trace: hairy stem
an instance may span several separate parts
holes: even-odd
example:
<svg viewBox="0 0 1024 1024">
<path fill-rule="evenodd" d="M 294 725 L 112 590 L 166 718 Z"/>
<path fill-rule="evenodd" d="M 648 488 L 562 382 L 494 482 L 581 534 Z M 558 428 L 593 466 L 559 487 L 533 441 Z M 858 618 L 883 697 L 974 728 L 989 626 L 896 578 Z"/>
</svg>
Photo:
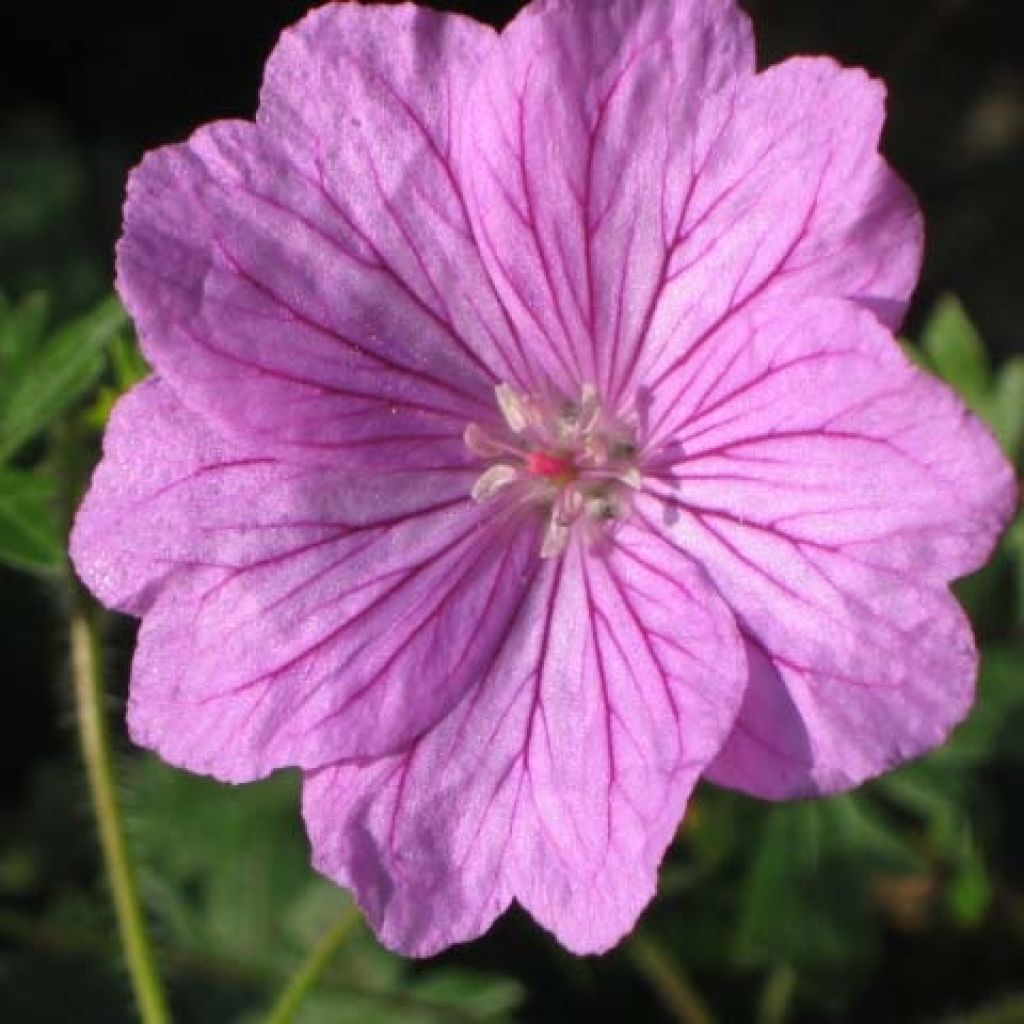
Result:
<svg viewBox="0 0 1024 1024">
<path fill-rule="evenodd" d="M 75 594 L 70 619 L 70 636 L 77 722 L 93 808 L 97 822 L 105 867 L 112 895 L 120 938 L 142 1024 L 168 1024 L 170 1018 L 163 986 L 156 968 L 154 955 L 140 904 L 135 873 L 128 850 L 114 780 L 108 731 L 104 713 L 102 678 L 98 643 L 90 613 L 83 599 Z"/>
<path fill-rule="evenodd" d="M 290 1024 L 303 1001 L 314 987 L 323 971 L 360 921 L 358 910 L 353 904 L 323 936 L 299 967 L 287 984 L 268 1014 L 265 1024 Z"/>
</svg>

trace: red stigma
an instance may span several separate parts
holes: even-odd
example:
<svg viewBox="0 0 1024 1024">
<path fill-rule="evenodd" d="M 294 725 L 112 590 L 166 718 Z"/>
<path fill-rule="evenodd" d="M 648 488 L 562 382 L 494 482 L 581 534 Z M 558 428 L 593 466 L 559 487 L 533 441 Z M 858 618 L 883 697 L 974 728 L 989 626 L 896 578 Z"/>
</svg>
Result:
<svg viewBox="0 0 1024 1024">
<path fill-rule="evenodd" d="M 530 474 L 553 480 L 568 480 L 574 476 L 574 466 L 571 459 L 550 455 L 546 453 L 537 451 L 528 453 L 526 457 L 526 468 Z"/>
</svg>

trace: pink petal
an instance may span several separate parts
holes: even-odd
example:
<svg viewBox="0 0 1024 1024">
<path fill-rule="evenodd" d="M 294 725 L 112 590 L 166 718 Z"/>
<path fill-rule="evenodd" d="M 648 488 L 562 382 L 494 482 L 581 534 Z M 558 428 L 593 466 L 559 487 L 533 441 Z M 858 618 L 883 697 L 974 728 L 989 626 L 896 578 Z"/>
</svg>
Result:
<svg viewBox="0 0 1024 1024">
<path fill-rule="evenodd" d="M 691 170 L 720 126 L 736 87 L 753 73 L 753 41 L 748 21 L 735 5 L 714 0 L 626 0 L 616 3 L 531 4 L 502 34 L 499 47 L 484 64 L 466 107 L 461 164 L 474 224 L 487 264 L 509 307 L 524 325 L 531 350 L 550 353 L 545 371 L 568 392 L 587 379 L 606 391 L 615 364 L 640 332 L 664 254 L 664 237 L 686 192 Z"/>
<path fill-rule="evenodd" d="M 716 780 L 774 798 L 849 787 L 941 742 L 970 706 L 977 661 L 969 626 L 945 584 L 984 563 L 1014 509 L 1014 477 L 990 434 L 945 386 L 915 370 L 873 316 L 846 302 L 815 301 L 794 307 L 785 301 L 737 316 L 712 344 L 689 350 L 655 399 L 651 415 L 652 434 L 666 439 L 665 465 L 653 465 L 638 513 L 669 530 L 677 543 L 704 566 L 735 613 L 751 648 L 751 686 L 735 733 L 709 775 Z"/>
<path fill-rule="evenodd" d="M 884 86 L 859 70 L 844 69 L 828 58 L 796 58 L 762 72 L 739 89 L 723 129 L 711 146 L 680 213 L 676 247 L 667 255 L 665 283 L 642 346 L 636 348 L 621 388 L 624 393 L 637 384 L 656 392 L 691 348 L 711 343 L 732 318 L 757 305 L 816 296 L 853 298 L 894 329 L 901 321 L 919 273 L 923 244 L 923 225 L 915 198 L 876 151 L 884 119 Z"/>
<path fill-rule="evenodd" d="M 186 143 L 152 152 L 131 177 L 118 259 L 118 288 L 139 327 L 147 357 L 172 386 L 229 432 L 285 457 L 378 468 L 444 464 L 464 457 L 460 434 L 466 423 L 493 415 L 493 381 L 518 378 L 522 368 L 516 340 L 478 257 L 448 152 L 468 81 L 495 38 L 491 30 L 463 18 L 417 8 L 347 5 L 324 7 L 287 32 L 270 60 L 257 123 L 221 122 L 200 130 Z"/>
<path fill-rule="evenodd" d="M 307 777 L 304 805 L 317 868 L 341 884 L 351 887 L 382 942 L 406 954 L 427 955 L 480 934 L 515 899 L 573 952 L 604 951 L 628 931 L 655 891 L 657 868 L 699 773 L 717 751 L 736 714 L 747 669 L 731 616 L 693 563 L 650 531 L 626 524 L 602 554 L 586 553 L 574 542 L 559 561 L 544 562 L 489 674 L 446 718 L 402 753 L 388 759 L 333 765 Z"/>
<path fill-rule="evenodd" d="M 754 76 L 747 22 L 730 2 L 647 3 L 549 5 L 523 12 L 488 59 L 470 96 L 461 155 L 472 215 L 489 266 L 511 309 L 534 325 L 531 342 L 551 339 L 562 364 L 561 379 L 591 379 L 611 399 L 633 403 L 637 388 L 654 386 L 686 346 L 719 330 L 735 313 L 772 295 L 853 297 L 892 325 L 900 320 L 918 273 L 922 241 L 921 219 L 913 197 L 877 153 L 885 97 L 880 84 L 825 59 L 796 59 Z"/>
<path fill-rule="evenodd" d="M 133 738 L 175 764 L 237 782 L 261 776 L 284 765 L 315 767 L 341 758 L 382 753 L 399 748 L 445 713 L 488 668 L 521 601 L 539 546 L 538 525 L 529 521 L 513 526 L 469 501 L 470 473 L 412 473 L 362 480 L 339 470 L 279 463 L 221 439 L 181 405 L 164 383 L 150 380 L 120 402 L 107 431 L 105 455 L 75 524 L 71 555 L 83 579 L 105 603 L 145 616 L 136 653 L 128 713 Z"/>
</svg>

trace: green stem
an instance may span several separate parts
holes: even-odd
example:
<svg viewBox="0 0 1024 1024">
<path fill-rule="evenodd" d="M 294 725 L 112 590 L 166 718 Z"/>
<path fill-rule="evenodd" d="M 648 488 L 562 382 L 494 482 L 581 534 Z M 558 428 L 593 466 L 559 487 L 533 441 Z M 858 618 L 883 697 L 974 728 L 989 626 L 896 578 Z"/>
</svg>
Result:
<svg viewBox="0 0 1024 1024">
<path fill-rule="evenodd" d="M 142 1024 L 168 1024 L 170 1017 L 162 983 L 158 973 L 139 899 L 135 874 L 128 850 L 114 780 L 108 731 L 103 706 L 103 693 L 98 642 L 85 602 L 75 594 L 70 619 L 70 637 L 77 720 L 81 746 L 108 879 L 113 899 L 120 938 Z"/>
<path fill-rule="evenodd" d="M 302 1002 L 315 986 L 320 975 L 360 921 L 358 910 L 353 904 L 324 935 L 289 981 L 268 1014 L 265 1024 L 290 1024 Z"/>
<path fill-rule="evenodd" d="M 706 1005 L 687 975 L 657 943 L 648 936 L 638 933 L 633 936 L 628 945 L 628 949 L 633 961 L 659 995 L 663 1003 L 679 1024 L 713 1024 L 714 1019 Z"/>
</svg>

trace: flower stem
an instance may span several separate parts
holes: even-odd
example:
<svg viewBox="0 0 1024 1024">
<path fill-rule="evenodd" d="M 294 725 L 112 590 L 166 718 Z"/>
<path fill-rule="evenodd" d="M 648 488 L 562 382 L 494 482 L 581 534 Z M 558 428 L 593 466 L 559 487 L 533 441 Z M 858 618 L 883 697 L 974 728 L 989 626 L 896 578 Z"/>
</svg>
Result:
<svg viewBox="0 0 1024 1024">
<path fill-rule="evenodd" d="M 114 905 L 118 929 L 142 1024 L 168 1024 L 170 1018 L 163 986 L 155 965 L 155 959 L 140 904 L 135 874 L 128 850 L 115 787 L 108 731 L 104 714 L 99 647 L 89 610 L 83 599 L 75 594 L 70 619 L 70 637 L 77 721 L 92 803 L 98 826 L 102 851 Z"/>
<path fill-rule="evenodd" d="M 322 937 L 288 982 L 267 1016 L 265 1024 L 290 1024 L 303 1001 L 314 987 L 320 975 L 360 921 L 359 910 L 353 904 Z"/>
<path fill-rule="evenodd" d="M 713 1024 L 713 1017 L 687 975 L 655 941 L 648 936 L 638 933 L 633 936 L 628 945 L 629 952 L 638 969 L 646 977 L 678 1024 Z"/>
</svg>

